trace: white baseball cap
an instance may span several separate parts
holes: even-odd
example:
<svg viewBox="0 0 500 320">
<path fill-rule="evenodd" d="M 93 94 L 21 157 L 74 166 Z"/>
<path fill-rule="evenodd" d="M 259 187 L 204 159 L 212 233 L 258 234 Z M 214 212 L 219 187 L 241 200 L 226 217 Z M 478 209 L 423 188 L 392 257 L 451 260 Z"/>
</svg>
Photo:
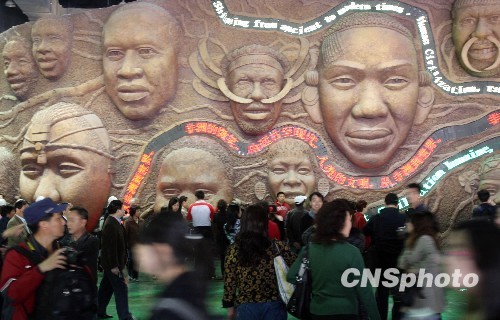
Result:
<svg viewBox="0 0 500 320">
<path fill-rule="evenodd" d="M 295 204 L 300 204 L 304 202 L 307 198 L 307 197 L 303 195 L 298 195 L 300 196 L 296 196 L 294 199 Z"/>
</svg>

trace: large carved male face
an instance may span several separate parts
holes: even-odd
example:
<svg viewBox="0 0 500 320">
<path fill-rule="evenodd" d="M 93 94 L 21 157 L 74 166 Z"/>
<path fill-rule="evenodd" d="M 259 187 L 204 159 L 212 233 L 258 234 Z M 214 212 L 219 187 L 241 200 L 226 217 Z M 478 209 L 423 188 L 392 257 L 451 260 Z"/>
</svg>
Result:
<svg viewBox="0 0 500 320">
<path fill-rule="evenodd" d="M 4 47 L 2 54 L 4 65 L 4 73 L 12 91 L 17 98 L 22 101 L 26 100 L 34 88 L 37 80 L 38 74 L 35 62 L 32 56 L 31 51 L 27 45 L 27 43 L 15 40 L 13 41 L 9 41 Z"/>
<path fill-rule="evenodd" d="M 337 56 L 330 62 L 319 68 L 319 84 L 320 106 L 325 129 L 336 146 L 352 163 L 363 168 L 376 168 L 386 163 L 406 139 L 415 119 L 419 94 L 418 66 L 416 52 L 412 41 L 400 33 L 386 27 L 356 27 L 344 30 L 337 34 L 337 40 L 341 48 Z"/>
<path fill-rule="evenodd" d="M 24 138 L 21 159 L 20 189 L 22 197 L 34 202 L 39 196 L 48 197 L 57 202 L 67 202 L 86 208 L 89 213 L 88 230 L 92 230 L 97 223 L 111 188 L 111 181 L 109 170 L 111 162 L 109 154 L 109 139 L 100 119 L 94 114 L 89 113 L 82 115 L 69 116 L 65 119 L 63 115 L 59 121 L 50 121 L 51 117 L 55 118 L 59 115 L 72 114 L 69 108 L 74 109 L 76 105 L 66 104 L 65 108 L 59 108 L 61 104 L 57 104 L 36 114 L 35 114 Z"/>
<path fill-rule="evenodd" d="M 68 68 L 71 59 L 72 39 L 72 27 L 69 21 L 63 18 L 45 18 L 37 21 L 33 26 L 31 35 L 33 44 L 32 52 L 41 74 L 46 78 L 53 81 L 57 80 L 63 76 Z"/>
<path fill-rule="evenodd" d="M 277 95 L 283 87 L 284 74 L 280 63 L 270 56 L 266 55 L 245 55 L 236 59 L 232 62 L 230 67 L 235 66 L 227 76 L 228 87 L 236 96 L 244 98 L 251 99 L 251 103 L 242 103 L 230 100 L 230 107 L 236 122 L 241 129 L 246 133 L 252 135 L 259 135 L 268 132 L 276 122 L 281 112 L 282 100 L 271 103 L 264 103 L 262 100 L 271 98 Z"/>
<path fill-rule="evenodd" d="M 309 195 L 314 191 L 316 183 L 313 167 L 311 160 L 308 156 L 308 152 L 310 152 L 304 143 L 293 139 L 285 139 L 269 147 L 268 166 L 268 184 L 270 188 L 271 194 L 275 195 L 280 191 L 285 193 L 287 202 L 293 202 L 295 196 L 302 195 Z"/>
<path fill-rule="evenodd" d="M 188 196 L 187 205 L 192 204 L 195 200 L 194 193 L 199 190 L 205 192 L 205 199 L 215 205 L 219 199 L 223 199 L 229 202 L 232 198 L 232 192 L 231 181 L 227 174 L 227 170 L 221 161 L 209 152 L 200 149 L 190 148 L 183 148 L 172 152 L 163 159 L 158 176 L 156 186 L 156 199 L 154 209 L 155 212 L 159 212 L 162 206 L 166 206 L 171 198 L 181 195 Z"/>
<path fill-rule="evenodd" d="M 168 15 L 164 9 L 150 4 L 145 4 L 136 8 L 118 11 L 112 14 L 104 26 L 103 37 L 103 63 L 105 84 L 107 93 L 115 105 L 125 117 L 131 120 L 140 120 L 151 119 L 175 95 L 178 75 L 176 45 L 173 24 L 173 18 Z"/>
<path fill-rule="evenodd" d="M 500 3 L 489 2 L 488 4 L 482 3 L 483 1 L 478 0 L 477 3 L 462 4 L 462 1 L 457 1 L 453 13 L 453 29 L 452 34 L 457 56 L 461 64 L 467 72 L 475 76 L 482 77 L 488 77 L 500 74 Z"/>
</svg>

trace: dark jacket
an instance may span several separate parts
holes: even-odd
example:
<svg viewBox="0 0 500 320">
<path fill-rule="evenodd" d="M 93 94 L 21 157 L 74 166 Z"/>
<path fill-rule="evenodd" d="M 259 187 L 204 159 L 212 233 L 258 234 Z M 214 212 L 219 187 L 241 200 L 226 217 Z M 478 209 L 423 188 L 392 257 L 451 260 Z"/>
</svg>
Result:
<svg viewBox="0 0 500 320">
<path fill-rule="evenodd" d="M 125 268 L 127 257 L 127 253 L 124 229 L 120 222 L 113 216 L 109 216 L 106 220 L 102 229 L 101 246 L 101 264 L 104 270 L 109 271 L 115 267 L 117 267 L 121 270 Z"/>
<path fill-rule="evenodd" d="M 497 207 L 487 203 L 482 203 L 473 209 L 472 215 L 474 219 L 484 219 L 490 221 L 494 221 Z"/>
<path fill-rule="evenodd" d="M 303 216 L 308 213 L 303 206 L 297 206 L 294 210 L 289 211 L 286 219 L 286 233 L 290 244 L 298 243 L 302 246 L 301 231 L 301 223 Z"/>
<path fill-rule="evenodd" d="M 206 287 L 201 280 L 194 272 L 186 272 L 175 279 L 165 290 L 159 298 L 150 318 L 152 320 L 161 320 L 165 319 L 174 320 L 209 320 L 205 305 Z"/>
<path fill-rule="evenodd" d="M 382 209 L 379 214 L 373 216 L 364 227 L 363 232 L 366 236 L 372 236 L 372 246 L 376 246 L 380 252 L 398 256 L 403 248 L 404 240 L 398 231 L 405 226 L 406 215 L 400 213 L 397 208 L 387 207 Z"/>
<path fill-rule="evenodd" d="M 86 233 L 79 238 L 79 239 L 75 241 L 71 240 L 68 245 L 81 253 L 83 259 L 83 263 L 90 269 L 94 283 L 97 285 L 97 264 L 99 249 L 99 241 L 97 237 L 88 233 Z"/>
</svg>

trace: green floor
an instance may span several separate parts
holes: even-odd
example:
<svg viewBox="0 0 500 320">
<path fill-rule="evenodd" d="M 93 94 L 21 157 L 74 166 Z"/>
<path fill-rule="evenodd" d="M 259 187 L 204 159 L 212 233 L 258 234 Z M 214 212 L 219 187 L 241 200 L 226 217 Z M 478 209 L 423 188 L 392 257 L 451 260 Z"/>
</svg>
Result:
<svg viewBox="0 0 500 320">
<path fill-rule="evenodd" d="M 133 282 L 129 284 L 129 300 L 130 310 L 137 319 L 142 320 L 148 319 L 150 309 L 154 303 L 156 296 L 163 288 L 149 276 L 141 274 L 139 282 Z M 443 315 L 443 320 L 458 320 L 463 314 L 463 308 L 465 304 L 464 300 L 465 294 L 454 290 L 448 290 L 446 295 L 447 299 L 447 309 Z M 227 313 L 221 306 L 221 299 L 223 292 L 223 282 L 219 280 L 211 281 L 207 304 L 210 314 L 223 316 Z M 114 299 L 113 297 L 107 310 L 108 314 L 112 315 L 117 319 Z M 292 316 L 288 319 L 294 319 Z"/>
</svg>

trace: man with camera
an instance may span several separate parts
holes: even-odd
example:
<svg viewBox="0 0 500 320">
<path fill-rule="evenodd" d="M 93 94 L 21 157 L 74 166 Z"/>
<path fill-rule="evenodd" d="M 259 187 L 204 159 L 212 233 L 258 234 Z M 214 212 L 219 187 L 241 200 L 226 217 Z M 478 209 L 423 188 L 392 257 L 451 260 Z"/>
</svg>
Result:
<svg viewBox="0 0 500 320">
<path fill-rule="evenodd" d="M 62 269 L 66 268 L 66 258 L 64 254 L 65 249 L 57 249 L 57 244 L 55 240 L 63 236 L 65 223 L 61 213 L 65 209 L 65 205 L 57 205 L 49 197 L 36 202 L 24 210 L 24 218 L 32 233 L 27 240 L 7 252 L 5 258 L 0 281 L 1 290 L 5 298 L 2 314 L 2 319 L 10 319 L 23 320 L 33 317 L 35 313 L 37 291 L 41 286 L 48 272 L 58 268 Z"/>
<path fill-rule="evenodd" d="M 97 237 L 87 232 L 86 228 L 89 216 L 88 211 L 82 207 L 73 207 L 66 213 L 67 223 L 67 227 L 70 237 L 68 246 L 75 249 L 76 258 L 71 260 L 81 261 L 84 265 L 90 269 L 94 285 L 97 286 L 97 262 L 99 250 L 99 241 Z"/>
</svg>

